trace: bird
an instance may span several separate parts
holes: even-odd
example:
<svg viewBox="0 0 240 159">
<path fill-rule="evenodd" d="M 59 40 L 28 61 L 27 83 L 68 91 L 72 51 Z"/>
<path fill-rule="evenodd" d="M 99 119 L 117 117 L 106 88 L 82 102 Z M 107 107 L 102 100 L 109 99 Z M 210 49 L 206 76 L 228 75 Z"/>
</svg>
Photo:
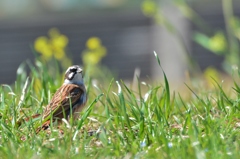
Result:
<svg viewBox="0 0 240 159">
<path fill-rule="evenodd" d="M 83 79 L 82 69 L 77 65 L 73 65 L 68 68 L 65 73 L 64 81 L 62 85 L 55 93 L 49 103 L 44 110 L 42 116 L 42 121 L 45 121 L 44 122 L 41 126 L 37 128 L 36 133 L 39 133 L 41 130 L 45 130 L 49 128 L 51 123 L 51 117 L 54 122 L 57 121 L 58 125 L 59 124 L 63 118 L 69 121 L 69 120 L 72 116 L 75 121 L 86 104 L 87 100 L 87 94 Z"/>
</svg>

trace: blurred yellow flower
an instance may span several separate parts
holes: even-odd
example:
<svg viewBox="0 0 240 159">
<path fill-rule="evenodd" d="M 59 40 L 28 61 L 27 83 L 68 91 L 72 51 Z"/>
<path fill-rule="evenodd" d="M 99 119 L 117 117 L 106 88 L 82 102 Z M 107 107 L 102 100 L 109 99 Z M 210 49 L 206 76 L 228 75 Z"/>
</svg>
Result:
<svg viewBox="0 0 240 159">
<path fill-rule="evenodd" d="M 209 87 L 214 87 L 214 80 L 219 83 L 220 81 L 220 77 L 219 73 L 215 68 L 210 66 L 210 67 L 207 68 L 204 72 L 204 76 Z"/>
<path fill-rule="evenodd" d="M 158 8 L 158 7 L 155 1 L 151 0 L 144 0 L 142 3 L 142 11 L 145 16 L 155 16 L 157 12 Z"/>
<path fill-rule="evenodd" d="M 217 53 L 223 53 L 226 49 L 227 46 L 225 37 L 222 32 L 217 32 L 214 36 L 210 38 L 209 42 L 209 46 L 211 50 Z"/>
<path fill-rule="evenodd" d="M 49 41 L 47 37 L 43 36 L 39 37 L 35 40 L 34 47 L 36 51 L 42 54 L 43 54 L 43 56 L 47 59 L 51 58 L 52 54 L 51 49 L 50 51 L 50 46 L 48 44 L 49 42 L 47 41 Z"/>
<path fill-rule="evenodd" d="M 83 51 L 82 55 L 82 59 L 85 66 L 91 65 L 92 66 L 99 64 L 103 57 L 106 56 L 107 51 L 105 47 L 103 45 L 102 47 L 101 40 L 97 37 L 92 37 L 87 40 L 86 45 L 87 48 Z"/>
<path fill-rule="evenodd" d="M 35 78 L 34 81 L 34 83 L 33 87 L 36 93 L 37 91 L 38 95 L 40 94 L 42 86 L 42 84 L 40 80 L 41 79 Z"/>
<path fill-rule="evenodd" d="M 62 60 L 65 56 L 65 48 L 67 47 L 68 43 L 68 38 L 64 35 L 63 35 L 55 28 L 51 28 L 53 29 L 50 29 L 48 34 L 49 36 L 50 37 L 42 36 L 38 37 L 35 41 L 34 43 L 34 47 L 36 51 L 40 53 L 44 59 L 49 60 L 53 57 L 57 59 L 58 60 Z"/>
<path fill-rule="evenodd" d="M 95 37 L 91 37 L 91 39 L 90 37 L 86 43 L 86 47 L 91 50 L 96 49 L 100 47 L 101 47 L 101 40 L 99 38 Z"/>
</svg>

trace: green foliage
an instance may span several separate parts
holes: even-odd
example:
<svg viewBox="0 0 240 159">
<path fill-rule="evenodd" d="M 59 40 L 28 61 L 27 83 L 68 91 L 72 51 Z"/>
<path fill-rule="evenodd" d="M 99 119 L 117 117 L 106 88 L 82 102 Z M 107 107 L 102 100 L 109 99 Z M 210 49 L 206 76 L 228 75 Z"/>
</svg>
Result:
<svg viewBox="0 0 240 159">
<path fill-rule="evenodd" d="M 166 28 L 178 41 L 181 44 L 182 48 L 186 54 L 190 70 L 194 66 L 192 61 L 193 59 L 188 55 L 191 55 L 186 47 L 183 42 L 181 35 L 177 30 L 177 26 L 175 26 L 168 20 L 164 14 L 163 9 L 166 4 L 174 6 L 180 11 L 183 16 L 184 16 L 199 28 L 200 31 L 194 32 L 192 39 L 200 45 L 205 48 L 209 50 L 213 53 L 224 58 L 222 66 L 225 71 L 230 74 L 232 73 L 232 67 L 240 67 L 240 47 L 239 43 L 240 37 L 240 18 L 234 15 L 233 6 L 234 5 L 232 0 L 221 0 L 222 4 L 222 10 L 224 18 L 225 26 L 226 29 L 212 28 L 207 24 L 205 20 L 198 15 L 191 7 L 191 3 L 195 3 L 187 0 L 173 0 L 169 1 L 153 0 L 143 0 L 142 5 L 142 11 L 144 15 L 152 18 L 155 22 L 155 23 L 160 25 Z M 195 67 L 194 72 L 197 68 Z"/>
<path fill-rule="evenodd" d="M 163 70 L 164 78 L 164 84 L 154 86 L 145 82 L 138 82 L 138 90 L 134 91 L 122 81 L 114 82 L 114 79 L 107 85 L 95 85 L 90 82 L 86 81 L 89 99 L 86 108 L 81 114 L 80 119 L 74 123 L 63 122 L 62 129 L 65 134 L 59 134 L 59 130 L 54 126 L 50 129 L 51 133 L 44 131 L 36 135 L 34 130 L 40 121 L 37 119 L 26 122 L 23 119 L 37 113 L 41 113 L 43 109 L 62 82 L 61 71 L 56 67 L 54 77 L 49 74 L 50 70 L 38 60 L 35 65 L 27 64 L 31 71 L 31 77 L 27 78 L 24 69 L 27 65 L 21 65 L 18 71 L 19 72 L 16 83 L 12 86 L 4 85 L 0 87 L 0 154 L 1 158 L 239 158 L 240 143 L 238 139 L 240 138 L 239 128 L 240 111 L 239 96 L 240 89 L 236 81 L 230 94 L 225 92 L 219 83 L 215 83 L 215 88 L 211 94 L 201 95 L 207 92 L 197 92 L 189 86 L 189 90 L 193 95 L 186 99 L 182 97 L 183 91 L 176 96 L 170 94 L 170 87 L 166 76 Z M 41 88 L 36 91 L 34 87 L 35 78 L 39 78 Z M 154 53 L 161 70 L 160 61 L 156 53 Z"/>
<path fill-rule="evenodd" d="M 224 57 L 224 61 L 222 65 L 226 72 L 230 74 L 232 73 L 232 67 L 239 67 L 240 65 L 240 55 L 239 38 L 240 22 L 239 18 L 234 15 L 233 10 L 233 4 L 232 0 L 222 0 L 222 6 L 223 10 L 222 10 L 224 18 L 225 26 L 226 29 L 219 30 L 219 28 L 215 29 L 213 28 L 209 28 L 205 22 L 201 18 L 201 25 L 200 23 L 196 23 L 196 19 L 197 15 L 193 14 L 194 16 L 190 17 L 189 19 L 193 21 L 197 26 L 201 28 L 202 32 L 196 32 L 193 37 L 194 40 L 205 48 L 209 50 L 213 53 L 217 55 L 222 56 Z M 183 3 L 179 6 L 187 6 L 186 2 L 183 5 Z"/>
<path fill-rule="evenodd" d="M 223 55 L 225 52 L 227 48 L 226 40 L 224 34 L 221 32 L 216 32 L 216 34 L 214 36 L 209 38 L 209 37 L 201 33 L 195 33 L 194 39 L 201 45 L 206 48 L 219 55 Z"/>
</svg>

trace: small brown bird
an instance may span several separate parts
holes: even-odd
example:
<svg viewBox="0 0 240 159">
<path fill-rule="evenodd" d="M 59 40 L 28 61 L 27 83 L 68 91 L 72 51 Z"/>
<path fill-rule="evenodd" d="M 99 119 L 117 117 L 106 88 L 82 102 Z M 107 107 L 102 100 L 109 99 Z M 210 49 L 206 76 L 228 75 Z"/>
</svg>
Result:
<svg viewBox="0 0 240 159">
<path fill-rule="evenodd" d="M 68 68 L 65 74 L 65 77 L 63 85 L 58 89 L 52 98 L 50 102 L 46 107 L 43 113 L 42 118 L 43 121 L 46 120 L 42 125 L 42 126 L 37 129 L 36 132 L 37 133 L 41 130 L 46 130 L 50 125 L 50 116 L 52 115 L 53 122 L 54 121 L 58 120 L 58 123 L 61 123 L 62 118 L 69 120 L 71 116 L 75 119 L 79 116 L 79 113 L 85 105 L 87 100 L 86 88 L 85 87 L 83 79 L 82 70 L 78 65 L 75 65 Z"/>
</svg>

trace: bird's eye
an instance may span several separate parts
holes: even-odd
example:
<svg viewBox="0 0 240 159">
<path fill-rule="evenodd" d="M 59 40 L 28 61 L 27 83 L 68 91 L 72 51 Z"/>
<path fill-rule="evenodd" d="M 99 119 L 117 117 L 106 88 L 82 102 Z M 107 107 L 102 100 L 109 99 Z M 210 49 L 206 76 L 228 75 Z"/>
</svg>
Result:
<svg viewBox="0 0 240 159">
<path fill-rule="evenodd" d="M 70 71 L 72 72 L 76 72 L 78 70 L 75 68 L 71 68 Z"/>
</svg>

